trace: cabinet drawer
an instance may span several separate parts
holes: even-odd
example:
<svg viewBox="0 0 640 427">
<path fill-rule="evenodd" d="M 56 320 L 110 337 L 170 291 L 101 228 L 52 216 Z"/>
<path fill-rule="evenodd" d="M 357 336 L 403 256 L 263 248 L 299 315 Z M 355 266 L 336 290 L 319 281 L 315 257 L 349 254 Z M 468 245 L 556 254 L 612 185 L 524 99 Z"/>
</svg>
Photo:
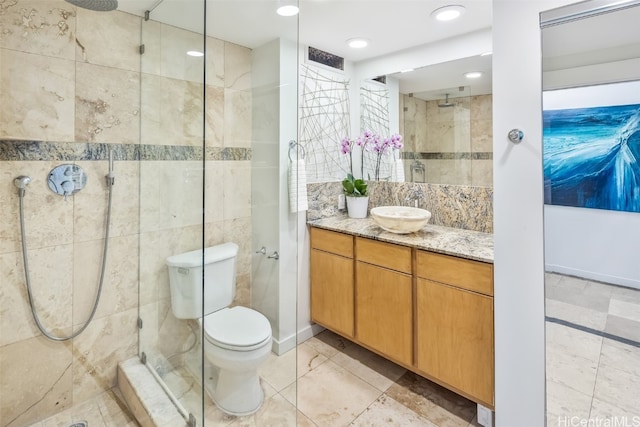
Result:
<svg viewBox="0 0 640 427">
<path fill-rule="evenodd" d="M 356 240 L 356 256 L 357 260 L 398 271 L 411 274 L 411 253 L 412 249 L 407 247 L 373 240 L 357 237 Z"/>
<path fill-rule="evenodd" d="M 311 247 L 317 249 L 346 257 L 353 258 L 353 236 L 341 233 L 318 228 L 311 227 L 310 231 Z"/>
<path fill-rule="evenodd" d="M 492 296 L 493 294 L 493 265 L 491 264 L 445 255 L 422 251 L 418 251 L 417 256 L 417 265 L 416 269 L 418 277 L 463 288 L 469 290 Z"/>
</svg>

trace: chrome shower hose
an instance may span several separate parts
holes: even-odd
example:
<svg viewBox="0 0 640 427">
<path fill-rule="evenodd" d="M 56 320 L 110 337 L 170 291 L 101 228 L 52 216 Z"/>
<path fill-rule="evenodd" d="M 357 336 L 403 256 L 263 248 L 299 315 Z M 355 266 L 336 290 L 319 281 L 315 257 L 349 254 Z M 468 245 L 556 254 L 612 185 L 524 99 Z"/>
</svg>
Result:
<svg viewBox="0 0 640 427">
<path fill-rule="evenodd" d="M 67 336 L 57 336 L 47 330 L 42 324 L 38 316 L 32 291 L 28 262 L 27 249 L 26 245 L 23 202 L 25 191 L 22 189 L 18 191 L 19 199 L 19 211 L 23 259 L 27 294 L 30 307 L 33 318 L 40 332 L 47 338 L 54 341 L 66 341 L 74 338 L 81 334 L 89 325 L 93 319 L 97 310 L 101 295 L 103 286 L 108 247 L 112 198 L 112 179 L 107 178 L 108 196 L 108 203 L 102 261 L 99 283 L 93 306 L 90 314 L 87 320 L 79 329 Z"/>
</svg>

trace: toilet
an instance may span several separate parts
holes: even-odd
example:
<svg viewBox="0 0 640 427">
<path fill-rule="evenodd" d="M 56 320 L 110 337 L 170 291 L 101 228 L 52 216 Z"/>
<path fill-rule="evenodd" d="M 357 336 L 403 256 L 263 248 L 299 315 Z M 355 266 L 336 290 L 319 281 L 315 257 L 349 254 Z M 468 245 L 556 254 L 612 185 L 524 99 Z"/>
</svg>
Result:
<svg viewBox="0 0 640 427">
<path fill-rule="evenodd" d="M 202 327 L 205 359 L 213 366 L 205 366 L 205 372 L 213 371 L 212 375 L 205 375 L 205 388 L 216 405 L 227 414 L 236 415 L 246 415 L 256 412 L 260 407 L 264 399 L 264 394 L 260 384 L 257 369 L 268 359 L 272 346 L 272 331 L 268 319 L 262 314 L 247 307 L 237 306 L 229 308 L 235 296 L 236 284 L 236 259 L 238 251 L 238 245 L 234 243 L 226 243 L 204 249 L 198 250 L 171 256 L 166 259 L 169 272 L 172 312 L 179 319 L 198 319 Z M 204 286 L 202 279 L 204 270 Z"/>
</svg>

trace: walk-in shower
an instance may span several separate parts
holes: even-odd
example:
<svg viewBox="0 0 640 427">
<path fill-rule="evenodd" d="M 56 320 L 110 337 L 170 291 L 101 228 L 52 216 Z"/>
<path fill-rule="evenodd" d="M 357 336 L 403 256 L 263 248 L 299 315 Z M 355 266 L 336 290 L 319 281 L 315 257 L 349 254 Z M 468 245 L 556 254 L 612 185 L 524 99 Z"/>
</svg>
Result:
<svg viewBox="0 0 640 427">
<path fill-rule="evenodd" d="M 21 243 L 26 291 L 32 317 L 38 329 L 44 336 L 53 341 L 68 341 L 80 335 L 89 325 L 93 319 L 97 310 L 102 292 L 107 260 L 110 224 L 111 220 L 112 190 L 115 180 L 115 175 L 113 167 L 113 154 L 110 150 L 109 157 L 109 171 L 105 177 L 108 191 L 108 199 L 103 248 L 100 272 L 95 298 L 88 318 L 77 330 L 67 335 L 57 335 L 51 331 L 43 324 L 36 305 L 30 273 L 26 239 L 26 228 L 24 210 L 24 201 L 27 186 L 31 183 L 32 179 L 28 176 L 21 175 L 14 179 L 14 184 L 18 189 Z M 73 164 L 63 164 L 53 169 L 49 175 L 49 185 L 52 191 L 63 196 L 66 202 L 67 197 L 80 190 L 86 183 L 86 176 L 82 170 Z M 43 286 L 48 285 L 43 282 Z"/>
</svg>

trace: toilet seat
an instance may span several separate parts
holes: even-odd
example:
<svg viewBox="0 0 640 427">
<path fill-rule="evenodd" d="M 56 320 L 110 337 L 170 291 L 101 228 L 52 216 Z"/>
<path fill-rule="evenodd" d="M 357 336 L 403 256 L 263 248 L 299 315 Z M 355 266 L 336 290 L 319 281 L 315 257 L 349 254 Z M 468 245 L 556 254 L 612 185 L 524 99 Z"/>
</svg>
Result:
<svg viewBox="0 0 640 427">
<path fill-rule="evenodd" d="M 216 346 L 236 351 L 250 351 L 263 346 L 271 340 L 272 334 L 270 323 L 264 315 L 250 308 L 240 306 L 236 306 L 231 308 L 225 308 L 209 314 L 204 317 L 204 336 L 207 341 Z"/>
</svg>

